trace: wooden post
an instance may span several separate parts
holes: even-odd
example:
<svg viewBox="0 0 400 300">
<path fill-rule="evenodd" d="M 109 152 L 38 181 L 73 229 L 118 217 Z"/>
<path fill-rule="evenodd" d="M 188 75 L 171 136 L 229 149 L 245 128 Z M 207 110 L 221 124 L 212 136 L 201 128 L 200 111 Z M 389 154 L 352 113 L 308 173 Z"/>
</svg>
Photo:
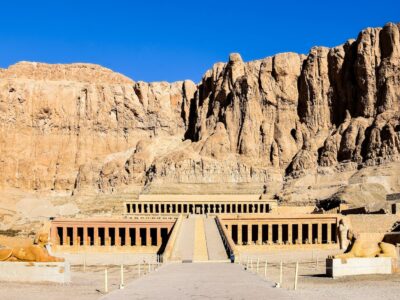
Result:
<svg viewBox="0 0 400 300">
<path fill-rule="evenodd" d="M 298 272 L 298 268 L 299 266 L 297 261 L 296 264 L 295 273 L 294 286 L 294 290 L 297 290 Z"/>
<path fill-rule="evenodd" d="M 124 269 L 123 264 L 121 264 L 120 275 L 120 282 L 119 289 L 124 289 Z"/>
<path fill-rule="evenodd" d="M 264 272 L 264 276 L 266 279 L 267 275 L 267 259 L 265 261 Z"/>
<path fill-rule="evenodd" d="M 259 258 L 258 256 L 257 260 L 256 271 L 258 275 L 259 272 Z"/>
<path fill-rule="evenodd" d="M 105 276 L 105 280 L 104 282 L 105 286 L 104 287 L 105 293 L 108 293 L 108 275 L 107 268 L 105 268 L 105 274 L 104 272 Z"/>
</svg>

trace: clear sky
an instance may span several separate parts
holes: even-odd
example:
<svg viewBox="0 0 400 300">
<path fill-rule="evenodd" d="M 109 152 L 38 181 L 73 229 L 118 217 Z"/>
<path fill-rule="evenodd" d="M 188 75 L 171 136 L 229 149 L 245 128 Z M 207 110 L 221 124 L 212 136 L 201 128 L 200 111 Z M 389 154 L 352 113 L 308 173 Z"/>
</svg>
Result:
<svg viewBox="0 0 400 300">
<path fill-rule="evenodd" d="M 0 67 L 4 68 L 21 60 L 55 63 L 87 62 L 99 64 L 124 74 L 135 80 L 154 81 L 191 79 L 198 82 L 205 71 L 218 61 L 226 61 L 230 52 L 239 52 L 245 61 L 262 58 L 276 53 L 290 51 L 305 53 L 314 45 L 329 46 L 336 46 L 351 38 L 355 38 L 360 30 L 366 27 L 382 26 L 387 22 L 400 22 L 400 0 L 292 1 L 217 0 L 179 1 L 126 1 L 120 0 L 104 1 L 100 0 L 94 1 L 57 0 L 49 1 L 32 0 L 26 1 L 10 0 L 1 2 L 0 9 Z"/>
</svg>

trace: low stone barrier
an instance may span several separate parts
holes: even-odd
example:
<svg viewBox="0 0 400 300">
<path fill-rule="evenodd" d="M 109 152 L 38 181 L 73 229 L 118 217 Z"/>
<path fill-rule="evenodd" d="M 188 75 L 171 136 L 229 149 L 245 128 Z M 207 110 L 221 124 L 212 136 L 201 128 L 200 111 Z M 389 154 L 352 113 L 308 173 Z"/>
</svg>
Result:
<svg viewBox="0 0 400 300">
<path fill-rule="evenodd" d="M 66 283 L 71 282 L 71 278 L 70 265 L 68 262 L 0 262 L 0 281 L 25 282 L 49 282 Z"/>
<path fill-rule="evenodd" d="M 372 258 L 352 258 L 342 259 L 338 258 L 334 259 L 328 258 L 326 261 L 326 272 L 327 276 L 332 277 L 337 277 L 354 275 L 377 274 L 393 274 L 393 259 L 389 257 L 374 257 Z"/>
</svg>

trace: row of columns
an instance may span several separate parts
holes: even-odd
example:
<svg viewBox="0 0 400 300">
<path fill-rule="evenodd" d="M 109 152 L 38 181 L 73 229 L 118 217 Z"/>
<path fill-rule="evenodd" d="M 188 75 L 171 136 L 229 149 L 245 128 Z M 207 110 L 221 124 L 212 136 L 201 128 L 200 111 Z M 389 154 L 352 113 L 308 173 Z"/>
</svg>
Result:
<svg viewBox="0 0 400 300">
<path fill-rule="evenodd" d="M 327 244 L 336 242 L 336 223 L 328 222 L 329 223 L 320 222 L 315 223 L 258 223 L 254 224 L 250 223 L 228 224 L 225 225 L 227 229 L 228 233 L 237 245 L 241 245 L 245 242 L 248 244 L 253 242 L 253 225 L 257 225 L 257 235 L 256 244 L 310 244 Z M 283 226 L 287 225 L 287 238 L 283 240 Z M 247 242 L 243 238 L 243 231 L 244 226 L 247 226 Z M 326 224 L 326 239 L 323 241 L 323 224 Z M 277 229 L 276 238 L 273 237 L 273 225 Z M 307 232 L 303 234 L 303 224 L 307 228 Z M 297 225 L 296 233 L 293 232 L 293 225 Z M 234 225 L 237 230 L 236 235 L 232 229 Z M 293 234 L 297 234 L 297 238 L 293 242 Z M 263 234 L 263 224 L 265 229 L 267 227 L 267 232 Z M 267 236 L 266 240 L 263 240 L 263 236 Z M 317 232 L 314 232 L 313 228 L 315 228 Z M 313 235 L 316 238 L 313 240 Z"/>
<path fill-rule="evenodd" d="M 270 211 L 270 207 L 268 203 L 202 203 L 200 204 L 192 203 L 126 203 L 126 213 L 131 214 L 135 214 L 162 213 L 180 213 L 195 214 L 218 213 L 267 213 Z"/>
<path fill-rule="evenodd" d="M 73 246 L 153 246 L 161 246 L 168 234 L 170 228 L 166 227 L 152 227 L 148 226 L 132 227 L 118 227 L 96 226 L 58 226 L 53 228 L 52 229 L 52 239 L 56 245 Z M 156 234 L 152 236 L 151 233 L 151 229 L 155 230 Z M 113 237 L 109 235 L 112 229 L 113 231 Z M 79 230 L 82 234 L 77 234 Z M 142 238 L 143 234 L 144 233 L 145 238 Z M 90 230 L 92 233 L 88 234 Z"/>
</svg>

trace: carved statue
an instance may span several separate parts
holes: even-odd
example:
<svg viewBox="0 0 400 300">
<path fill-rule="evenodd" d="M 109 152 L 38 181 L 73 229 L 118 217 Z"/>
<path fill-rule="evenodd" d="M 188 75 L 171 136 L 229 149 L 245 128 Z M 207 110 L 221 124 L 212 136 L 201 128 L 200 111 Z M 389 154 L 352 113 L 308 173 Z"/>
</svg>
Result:
<svg viewBox="0 0 400 300">
<path fill-rule="evenodd" d="M 372 257 L 390 257 L 396 259 L 398 258 L 397 252 L 395 246 L 391 244 L 383 242 L 375 242 L 368 240 L 356 239 L 350 251 L 346 253 L 335 255 L 334 258 L 344 258 L 367 257 L 365 258 Z"/>
<path fill-rule="evenodd" d="M 49 244 L 49 237 L 48 233 L 40 233 L 36 239 L 34 245 L 29 246 L 25 247 L 18 247 L 7 249 L 0 249 L 0 261 L 14 261 L 37 262 L 60 262 L 64 261 L 64 258 L 60 258 L 50 255 L 47 248 Z"/>
<path fill-rule="evenodd" d="M 348 234 L 349 230 L 345 223 L 344 222 L 342 218 L 339 222 L 338 230 L 338 234 L 340 245 L 340 249 L 342 250 L 346 250 L 348 247 L 349 243 Z"/>
</svg>

